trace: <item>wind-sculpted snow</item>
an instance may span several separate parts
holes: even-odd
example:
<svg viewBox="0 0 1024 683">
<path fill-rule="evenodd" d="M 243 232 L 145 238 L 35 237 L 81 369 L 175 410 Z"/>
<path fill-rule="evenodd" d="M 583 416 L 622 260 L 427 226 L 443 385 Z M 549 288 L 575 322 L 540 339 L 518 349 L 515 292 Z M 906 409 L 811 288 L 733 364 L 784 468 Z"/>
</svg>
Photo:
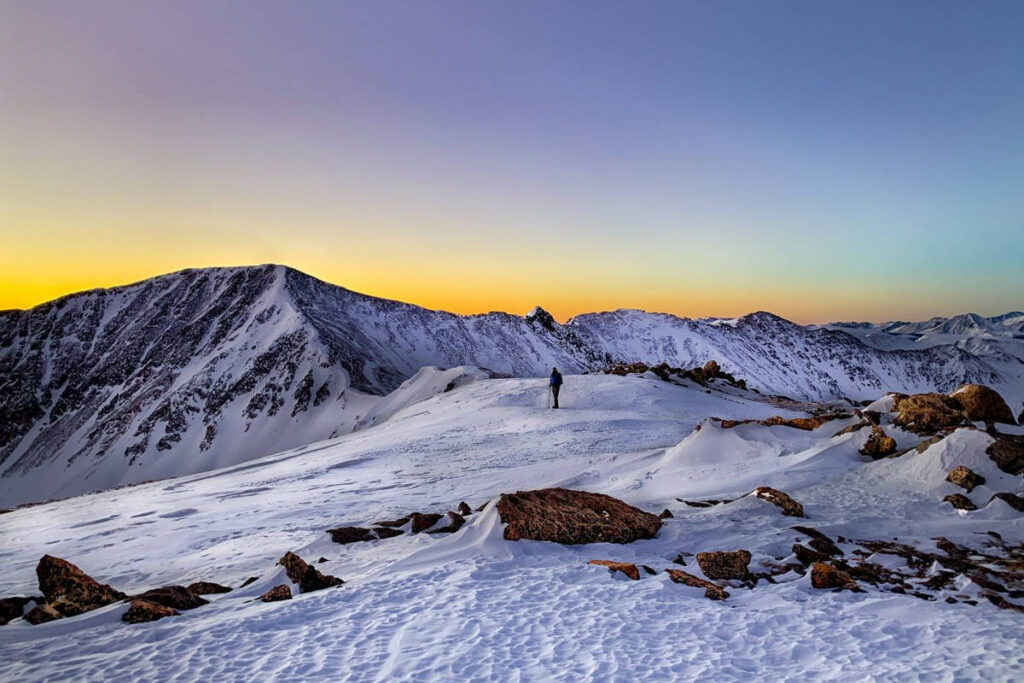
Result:
<svg viewBox="0 0 1024 683">
<path fill-rule="evenodd" d="M 714 359 L 754 390 L 800 398 L 865 398 L 886 391 L 946 391 L 969 381 L 1000 389 L 1015 408 L 1024 392 L 1019 386 L 1024 360 L 991 346 L 881 350 L 842 332 L 804 328 L 763 312 L 732 321 L 696 320 L 632 311 L 586 314 L 560 325 L 540 307 L 523 317 L 501 313 L 461 316 L 358 294 L 281 266 L 188 270 L 113 289 L 77 293 L 26 311 L 0 312 L 0 506 L 227 466 L 381 422 L 380 399 L 425 367 L 477 366 L 497 375 L 542 377 L 555 365 L 567 374 L 600 370 L 614 362 L 639 361 L 689 367 Z"/>
</svg>

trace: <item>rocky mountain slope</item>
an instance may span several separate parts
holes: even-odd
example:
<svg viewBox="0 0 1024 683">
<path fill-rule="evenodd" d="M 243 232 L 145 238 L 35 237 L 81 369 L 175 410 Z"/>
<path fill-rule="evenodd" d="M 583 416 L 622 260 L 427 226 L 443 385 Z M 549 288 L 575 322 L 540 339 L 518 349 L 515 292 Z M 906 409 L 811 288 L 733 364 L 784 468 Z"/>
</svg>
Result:
<svg viewBox="0 0 1024 683">
<path fill-rule="evenodd" d="M 517 377 L 543 376 L 554 364 L 567 374 L 598 370 L 615 361 L 640 361 L 690 367 L 712 359 L 759 391 L 811 399 L 873 396 L 884 390 L 948 390 L 966 381 L 992 385 L 1019 403 L 1021 364 L 948 344 L 922 349 L 879 349 L 843 331 L 802 327 L 763 312 L 732 320 L 693 320 L 636 311 L 584 314 L 561 325 L 540 308 L 523 317 L 501 313 L 461 316 L 358 294 L 284 267 L 270 266 L 187 270 L 122 287 L 74 294 L 25 311 L 0 311 L 0 505 L 218 468 L 354 430 L 379 414 L 380 397 L 395 390 L 422 367 L 470 365 Z"/>
</svg>

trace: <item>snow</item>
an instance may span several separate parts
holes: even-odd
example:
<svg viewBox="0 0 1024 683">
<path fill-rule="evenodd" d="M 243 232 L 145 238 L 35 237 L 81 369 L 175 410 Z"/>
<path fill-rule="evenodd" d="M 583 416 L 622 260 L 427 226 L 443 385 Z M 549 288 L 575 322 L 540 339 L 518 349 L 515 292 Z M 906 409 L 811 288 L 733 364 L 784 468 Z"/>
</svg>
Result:
<svg viewBox="0 0 1024 683">
<path fill-rule="evenodd" d="M 952 586 L 933 603 L 868 588 L 864 593 L 818 591 L 795 572 L 753 589 L 731 588 L 726 602 L 707 601 L 699 590 L 673 584 L 662 571 L 679 552 L 688 557 L 687 571 L 700 575 L 691 555 L 701 551 L 746 548 L 753 554 L 752 568 L 789 556 L 799 522 L 836 538 L 892 539 L 931 548 L 938 534 L 970 546 L 995 529 L 1011 544 L 1024 540 L 1020 516 L 998 501 L 984 505 L 993 491 L 1020 491 L 1020 479 L 1001 472 L 982 453 L 991 436 L 965 428 L 922 452 L 873 462 L 857 454 L 868 430 L 832 436 L 852 420 L 831 421 L 813 432 L 748 424 L 725 430 L 707 417 L 739 419 L 797 415 L 742 395 L 634 377 L 566 375 L 562 410 L 547 410 L 544 379 L 489 379 L 473 368 L 423 370 L 366 413 L 367 425 L 353 433 L 215 471 L 72 498 L 0 515 L 0 578 L 3 595 L 35 595 L 34 565 L 44 552 L 69 559 L 94 577 L 127 592 L 206 579 L 238 587 L 249 576 L 259 577 L 251 586 L 211 598 L 211 604 L 152 624 L 123 625 L 124 603 L 36 627 L 19 620 L 0 628 L 0 678 L 7 680 L 87 679 L 276 680 L 639 680 L 862 679 L 1008 680 L 1024 676 L 1022 616 L 988 605 L 945 604 L 942 596 L 978 592 L 971 584 Z M 564 546 L 536 541 L 505 542 L 494 501 L 499 493 L 557 485 L 610 494 L 650 511 L 673 510 L 656 538 L 627 545 Z M 444 512 L 464 500 L 473 507 L 491 501 L 455 535 L 424 534 L 343 546 L 331 543 L 326 528 L 365 524 L 415 511 Z M 269 605 L 252 599 L 286 579 L 275 561 L 289 549 L 347 581 L 344 586 Z M 804 504 L 808 520 L 782 517 L 774 506 L 750 496 L 709 508 L 690 508 L 675 499 L 738 498 L 760 484 L 781 488 Z M 943 478 L 953 464 L 966 464 L 989 480 L 969 495 L 982 509 L 959 515 L 940 499 L 956 489 Z M 650 565 L 659 573 L 636 582 L 614 579 L 605 568 L 586 565 L 589 559 L 613 559 Z M 885 424 L 887 432 L 908 449 L 921 439 Z"/>
</svg>

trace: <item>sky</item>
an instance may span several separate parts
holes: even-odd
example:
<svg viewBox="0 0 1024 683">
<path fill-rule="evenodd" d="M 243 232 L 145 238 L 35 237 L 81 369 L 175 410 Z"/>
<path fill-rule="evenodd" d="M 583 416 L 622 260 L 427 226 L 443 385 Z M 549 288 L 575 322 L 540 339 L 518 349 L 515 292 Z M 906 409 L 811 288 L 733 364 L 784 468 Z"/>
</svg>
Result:
<svg viewBox="0 0 1024 683">
<path fill-rule="evenodd" d="M 0 0 L 0 308 L 26 308 L 72 291 L 122 284 L 186 267 L 281 263 L 357 291 L 462 313 L 502 310 L 522 314 L 538 303 L 561 319 L 586 311 L 639 308 L 693 317 L 768 310 L 796 321 L 920 319 L 969 311 L 990 315 L 1024 308 L 1024 2 L 622 1 L 298 1 Z"/>
</svg>

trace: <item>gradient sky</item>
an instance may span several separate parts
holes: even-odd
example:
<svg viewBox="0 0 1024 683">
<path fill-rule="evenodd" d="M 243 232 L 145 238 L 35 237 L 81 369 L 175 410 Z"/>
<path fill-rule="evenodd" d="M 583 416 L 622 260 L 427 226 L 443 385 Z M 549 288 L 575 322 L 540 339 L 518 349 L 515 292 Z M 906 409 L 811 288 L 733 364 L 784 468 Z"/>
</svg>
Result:
<svg viewBox="0 0 1024 683">
<path fill-rule="evenodd" d="M 634 307 L 692 316 L 735 315 L 764 308 L 798 321 L 915 319 L 972 311 L 992 315 L 1024 306 L 1024 2 L 782 2 L 408 1 L 246 2 L 0 0 L 0 307 L 27 307 L 70 291 L 119 284 L 186 267 L 280 262 L 355 290 L 458 312 L 501 310 L 520 313 L 539 303 L 562 319 L 582 311 Z"/>
</svg>

